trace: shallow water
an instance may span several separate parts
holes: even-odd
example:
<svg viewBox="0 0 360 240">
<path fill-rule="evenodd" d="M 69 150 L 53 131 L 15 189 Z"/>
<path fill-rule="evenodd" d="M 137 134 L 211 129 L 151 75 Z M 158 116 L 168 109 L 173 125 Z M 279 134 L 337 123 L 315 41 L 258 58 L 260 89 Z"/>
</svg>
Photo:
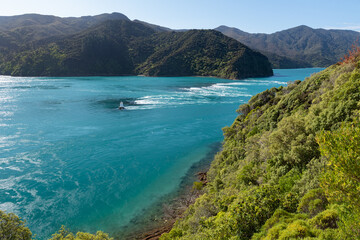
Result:
<svg viewBox="0 0 360 240">
<path fill-rule="evenodd" d="M 133 77 L 32 78 L 19 78 L 0 76 L 0 209 L 17 214 L 27 220 L 29 227 L 40 239 L 48 237 L 64 224 L 74 231 L 91 231 L 102 230 L 110 233 L 129 223 L 131 219 L 162 196 L 175 190 L 190 167 L 209 153 L 213 144 L 223 140 L 221 128 L 232 123 L 237 115 L 235 111 L 239 105 L 248 101 L 252 95 L 272 87 L 278 87 L 294 80 L 301 80 L 323 69 L 294 69 L 292 70 L 275 70 L 275 77 L 233 81 L 213 78 L 191 77 L 163 78 Z M 121 111 L 117 109 L 120 101 L 124 102 L 126 110 Z"/>
</svg>

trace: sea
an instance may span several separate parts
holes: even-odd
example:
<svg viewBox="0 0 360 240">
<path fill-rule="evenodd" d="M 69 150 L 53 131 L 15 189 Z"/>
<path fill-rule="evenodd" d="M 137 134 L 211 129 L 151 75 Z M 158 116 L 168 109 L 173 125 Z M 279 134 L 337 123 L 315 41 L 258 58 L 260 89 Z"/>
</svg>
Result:
<svg viewBox="0 0 360 240">
<path fill-rule="evenodd" d="M 18 77 L 0 76 L 0 210 L 17 214 L 24 220 L 37 239 L 47 239 L 63 225 L 72 231 L 85 231 L 93 233 L 100 230 L 113 234 L 123 227 L 131 225 L 132 220 L 164 196 L 178 190 L 180 183 L 191 167 L 212 152 L 214 147 L 223 141 L 222 127 L 231 125 L 237 116 L 236 109 L 258 93 L 273 87 L 286 86 L 289 81 L 302 80 L 324 69 L 318 68 L 274 70 L 274 76 L 263 78 L 251 78 L 243 80 L 232 80 L 204 77 L 144 77 L 140 76 L 102 77 Z M 125 110 L 118 110 L 120 101 L 124 102 Z"/>
</svg>

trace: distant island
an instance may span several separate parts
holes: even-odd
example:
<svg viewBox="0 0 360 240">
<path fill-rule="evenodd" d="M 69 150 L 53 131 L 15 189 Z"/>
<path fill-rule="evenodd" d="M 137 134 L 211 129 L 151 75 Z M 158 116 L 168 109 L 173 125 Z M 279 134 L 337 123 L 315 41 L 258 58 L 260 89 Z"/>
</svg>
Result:
<svg viewBox="0 0 360 240">
<path fill-rule="evenodd" d="M 134 75 L 157 76 L 211 76 L 229 79 L 241 79 L 249 77 L 264 77 L 274 75 L 267 57 L 258 52 L 254 51 L 237 41 L 215 30 L 193 30 L 176 32 L 172 31 L 162 31 L 152 25 L 137 21 L 131 21 L 121 14 L 115 13 L 83 18 L 61 18 L 52 16 L 32 15 L 25 15 L 14 17 L 0 17 L 1 42 L 0 67 L 0 74 L 16 76 L 103 76 Z"/>
</svg>

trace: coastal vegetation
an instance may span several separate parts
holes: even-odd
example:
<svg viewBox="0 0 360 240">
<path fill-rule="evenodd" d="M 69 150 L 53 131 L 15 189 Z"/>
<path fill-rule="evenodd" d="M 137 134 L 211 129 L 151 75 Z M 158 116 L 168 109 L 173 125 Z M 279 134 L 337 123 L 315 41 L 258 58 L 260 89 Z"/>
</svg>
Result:
<svg viewBox="0 0 360 240">
<path fill-rule="evenodd" d="M 0 239 L 5 240 L 27 240 L 36 239 L 36 234 L 34 237 L 30 229 L 26 225 L 25 221 L 21 220 L 19 217 L 12 213 L 6 213 L 0 210 Z M 68 230 L 63 226 L 62 226 L 60 230 L 52 235 L 51 240 L 114 240 L 105 233 L 99 231 L 95 234 L 86 233 L 82 232 L 79 232 L 75 235 Z"/>
<path fill-rule="evenodd" d="M 359 176 L 360 172 L 360 130 L 359 126 L 360 76 L 360 61 L 358 49 L 354 49 L 344 61 L 334 65 L 302 82 L 296 81 L 289 83 L 287 87 L 273 88 L 258 94 L 238 109 L 239 115 L 231 126 L 224 128 L 224 139 L 223 149 L 215 158 L 208 173 L 208 184 L 202 189 L 203 193 L 174 226 L 170 233 L 164 234 L 161 239 L 319 239 L 360 239 L 359 216 L 360 206 L 357 194 L 360 188 Z"/>
</svg>

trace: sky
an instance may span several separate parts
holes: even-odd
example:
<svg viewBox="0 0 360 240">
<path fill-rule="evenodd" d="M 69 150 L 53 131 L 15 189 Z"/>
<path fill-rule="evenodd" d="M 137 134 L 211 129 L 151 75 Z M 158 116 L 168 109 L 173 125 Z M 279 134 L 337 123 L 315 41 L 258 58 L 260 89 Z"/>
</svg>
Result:
<svg viewBox="0 0 360 240">
<path fill-rule="evenodd" d="M 63 0 L 59 1 L 49 0 L 1 0 L 0 16 L 8 16 L 29 13 L 35 13 L 65 17 L 73 16 L 75 17 L 93 15 L 104 13 L 119 12 L 124 14 L 132 20 L 137 19 L 151 23 L 175 29 L 211 29 L 223 25 L 235 27 L 247 32 L 256 33 L 271 33 L 301 25 L 306 25 L 314 28 L 337 29 L 346 29 L 360 31 L 360 0 L 237 0 Z"/>
</svg>

